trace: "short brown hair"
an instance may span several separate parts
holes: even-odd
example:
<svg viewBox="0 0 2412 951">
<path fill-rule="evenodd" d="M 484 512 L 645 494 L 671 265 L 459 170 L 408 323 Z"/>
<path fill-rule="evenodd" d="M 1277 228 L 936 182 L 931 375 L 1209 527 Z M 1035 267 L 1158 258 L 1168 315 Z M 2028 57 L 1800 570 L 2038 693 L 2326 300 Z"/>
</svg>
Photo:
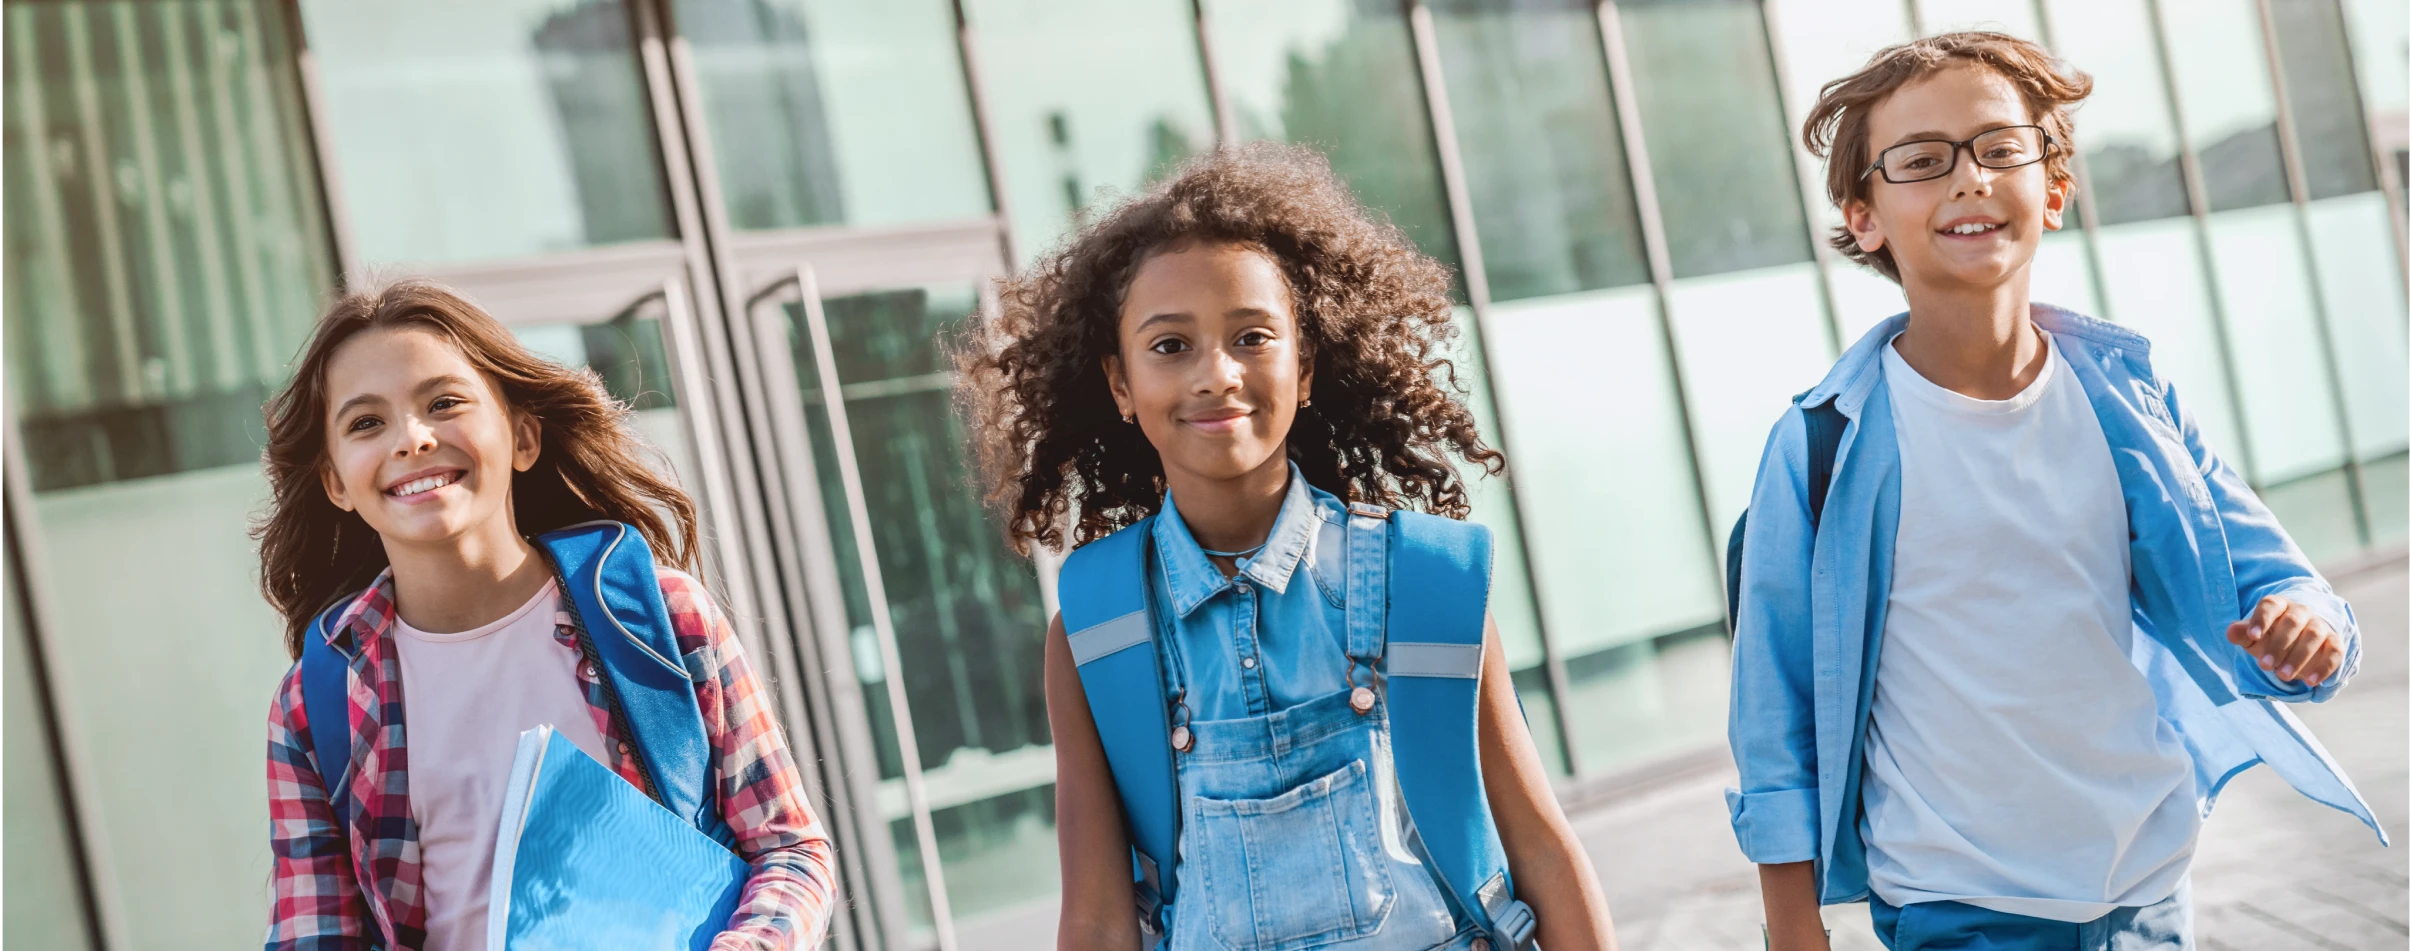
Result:
<svg viewBox="0 0 2412 951">
<path fill-rule="evenodd" d="M 1957 65 L 1976 65 L 1994 71 L 2016 85 L 2035 120 L 2054 140 L 2043 162 L 2049 181 L 2071 182 L 2070 157 L 2074 148 L 2073 122 L 2068 109 L 2091 94 L 2093 79 L 2035 43 L 1999 32 L 1963 31 L 1936 35 L 1882 49 L 1857 73 L 1826 83 L 1802 127 L 1803 142 L 1811 152 L 1827 160 L 1826 195 L 1838 208 L 1851 200 L 1868 201 L 1871 182 L 1862 174 L 1871 163 L 1868 118 L 1873 107 L 1905 85 Z M 1838 252 L 1898 283 L 1901 278 L 1889 248 L 1862 252 L 1847 227 L 1837 227 L 1829 241 Z"/>
<path fill-rule="evenodd" d="M 321 316 L 287 386 L 265 406 L 268 438 L 263 458 L 272 501 L 251 532 L 260 545 L 262 592 L 284 618 L 287 653 L 298 659 L 308 625 L 318 612 L 367 585 L 389 564 L 379 537 L 358 514 L 339 509 L 328 499 L 319 473 L 327 464 L 328 367 L 339 347 L 365 332 L 396 328 L 425 329 L 445 337 L 491 381 L 511 409 L 533 414 L 541 425 L 541 451 L 535 466 L 511 479 L 511 505 L 520 534 L 531 536 L 585 521 L 608 518 L 630 524 L 644 537 L 657 562 L 693 572 L 698 548 L 695 506 L 681 489 L 647 462 L 660 456 L 630 428 L 628 404 L 610 396 L 593 369 L 570 369 L 533 353 L 492 316 L 445 286 L 419 279 L 340 296 Z"/>
</svg>

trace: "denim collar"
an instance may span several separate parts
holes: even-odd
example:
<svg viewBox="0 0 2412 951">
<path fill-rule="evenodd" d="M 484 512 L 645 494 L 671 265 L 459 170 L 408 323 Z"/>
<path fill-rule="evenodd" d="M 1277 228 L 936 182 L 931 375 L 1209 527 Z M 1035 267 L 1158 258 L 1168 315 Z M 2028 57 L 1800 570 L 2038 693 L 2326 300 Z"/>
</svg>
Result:
<svg viewBox="0 0 2412 951">
<path fill-rule="evenodd" d="M 1216 594 L 1230 587 L 1238 576 L 1226 578 L 1195 541 L 1168 490 L 1153 529 L 1158 562 L 1162 567 L 1176 614 L 1185 617 Z M 1283 593 L 1296 572 L 1321 521 L 1317 513 L 1313 489 L 1292 462 L 1285 496 L 1264 548 L 1256 557 L 1240 560 L 1240 573 L 1274 592 Z"/>
<path fill-rule="evenodd" d="M 1907 326 L 1909 315 L 1904 311 L 1877 324 L 1845 352 L 1821 382 L 1795 399 L 1800 405 L 1812 407 L 1831 400 L 1845 416 L 1856 419 L 1870 391 L 1881 378 L 1882 349 Z M 2146 355 L 2151 345 L 2145 338 L 2124 328 L 2048 304 L 2030 304 L 2030 317 L 2040 328 L 2058 337 L 2070 337 Z"/>
</svg>

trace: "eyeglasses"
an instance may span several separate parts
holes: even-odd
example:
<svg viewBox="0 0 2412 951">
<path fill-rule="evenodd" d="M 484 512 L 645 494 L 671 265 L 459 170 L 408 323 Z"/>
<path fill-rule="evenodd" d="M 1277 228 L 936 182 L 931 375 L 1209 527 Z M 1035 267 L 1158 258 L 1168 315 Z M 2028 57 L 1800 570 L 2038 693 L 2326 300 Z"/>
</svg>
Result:
<svg viewBox="0 0 2412 951">
<path fill-rule="evenodd" d="M 1955 168 L 1960 149 L 1966 148 L 1973 161 L 1981 167 L 1998 170 L 2022 167 L 2042 160 L 2055 142 L 2041 126 L 2023 125 L 1992 129 L 1962 141 L 1922 140 L 1903 143 L 1885 149 L 1860 177 L 1882 171 L 1885 182 L 1900 184 L 1928 181 L 1949 175 Z"/>
</svg>

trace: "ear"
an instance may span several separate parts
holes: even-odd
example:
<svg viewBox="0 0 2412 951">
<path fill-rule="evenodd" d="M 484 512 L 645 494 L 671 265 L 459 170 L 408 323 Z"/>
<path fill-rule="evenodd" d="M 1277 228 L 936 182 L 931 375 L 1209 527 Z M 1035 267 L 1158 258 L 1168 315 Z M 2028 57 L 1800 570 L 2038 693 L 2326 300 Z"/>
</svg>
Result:
<svg viewBox="0 0 2412 951">
<path fill-rule="evenodd" d="M 1871 254 L 1884 247 L 1886 239 L 1868 200 L 1853 198 L 1845 201 L 1841 207 L 1847 229 L 1855 238 L 1858 246 L 1862 252 Z"/>
<path fill-rule="evenodd" d="M 515 471 L 526 472 L 535 464 L 541 453 L 542 423 L 534 414 L 513 410 L 511 414 L 514 440 L 512 462 Z"/>
<path fill-rule="evenodd" d="M 1312 348 L 1302 347 L 1299 353 L 1300 365 L 1298 379 L 1298 398 L 1302 405 L 1311 399 L 1315 364 Z"/>
<path fill-rule="evenodd" d="M 355 511 L 354 506 L 350 501 L 340 479 L 332 467 L 322 462 L 318 470 L 322 483 L 322 487 L 330 502 L 343 511 L 350 512 Z"/>
<path fill-rule="evenodd" d="M 2045 228 L 2049 231 L 2062 230 L 2068 203 L 2075 197 L 2076 185 L 2073 179 L 2066 177 L 2048 181 L 2043 219 Z"/>
<path fill-rule="evenodd" d="M 1116 405 L 1117 416 L 1128 417 L 1135 412 L 1130 394 L 1124 366 L 1118 354 L 1111 354 L 1102 358 L 1102 367 L 1113 399 Z"/>
</svg>

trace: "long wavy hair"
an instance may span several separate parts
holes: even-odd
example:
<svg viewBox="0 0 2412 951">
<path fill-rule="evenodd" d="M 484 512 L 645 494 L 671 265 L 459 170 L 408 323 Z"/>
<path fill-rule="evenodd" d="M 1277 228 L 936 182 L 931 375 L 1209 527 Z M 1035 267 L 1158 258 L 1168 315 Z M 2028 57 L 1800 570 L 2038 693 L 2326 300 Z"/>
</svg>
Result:
<svg viewBox="0 0 2412 951">
<path fill-rule="evenodd" d="M 495 319 L 452 290 L 429 281 L 408 280 L 340 297 L 322 314 L 288 385 L 265 406 L 268 438 L 263 460 L 273 496 L 251 533 L 260 546 L 262 594 L 284 619 L 287 653 L 298 659 L 310 621 L 322 610 L 369 585 L 389 563 L 382 541 L 359 515 L 336 507 L 326 495 L 321 473 L 328 465 L 329 362 L 343 344 L 368 331 L 399 328 L 428 329 L 446 338 L 495 386 L 509 409 L 534 415 L 541 427 L 541 451 L 534 467 L 514 474 L 510 489 L 517 530 L 526 537 L 589 520 L 613 519 L 637 528 L 660 562 L 693 572 L 697 546 L 696 508 L 683 490 L 646 463 L 660 458 L 628 425 L 629 406 L 611 397 L 593 370 L 568 368 L 532 353 Z"/>
<path fill-rule="evenodd" d="M 996 315 L 975 319 L 953 342 L 958 388 L 987 487 L 986 500 L 1003 520 L 1010 545 L 1026 554 L 1032 542 L 1052 549 L 1087 543 L 1156 511 L 1165 487 L 1161 459 L 1138 427 L 1123 424 L 1109 392 L 1103 359 L 1118 352 L 1120 306 L 1137 269 L 1156 253 L 1202 242 L 1240 244 L 1266 252 L 1284 275 L 1314 374 L 1313 402 L 1299 409 L 1286 448 L 1310 484 L 1347 499 L 1464 518 L 1471 508 L 1452 454 L 1495 474 L 1505 470 L 1505 457 L 1483 443 L 1450 355 L 1455 336 L 1448 267 L 1417 251 L 1402 232 L 1361 207 L 1315 151 L 1262 143 L 1194 158 L 1166 180 L 1094 219 L 1064 244 L 1003 286 Z"/>
</svg>

